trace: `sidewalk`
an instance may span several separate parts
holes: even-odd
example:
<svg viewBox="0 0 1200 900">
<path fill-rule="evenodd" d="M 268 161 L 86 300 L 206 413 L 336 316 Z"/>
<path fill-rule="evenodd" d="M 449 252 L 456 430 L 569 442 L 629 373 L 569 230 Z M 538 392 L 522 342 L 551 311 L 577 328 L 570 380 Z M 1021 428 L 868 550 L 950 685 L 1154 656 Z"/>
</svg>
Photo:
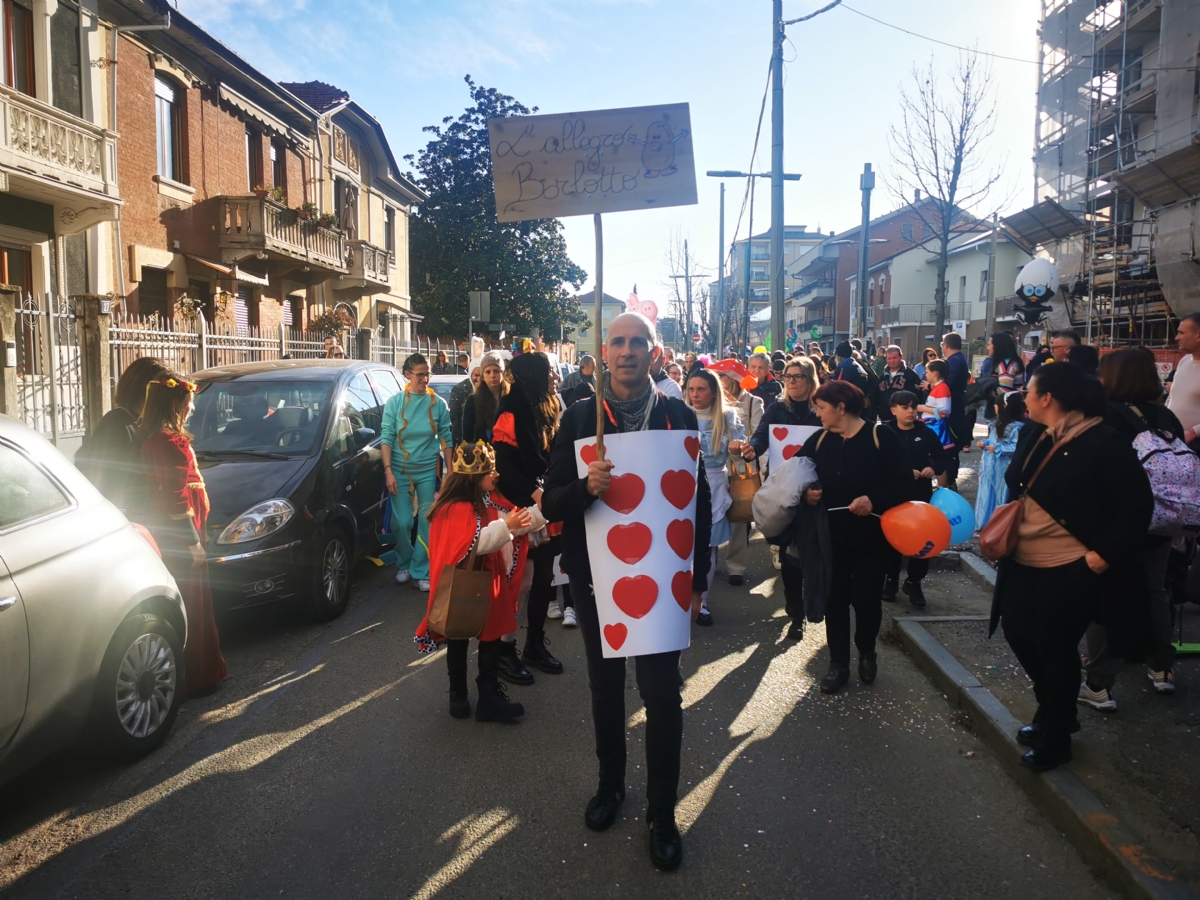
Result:
<svg viewBox="0 0 1200 900">
<path fill-rule="evenodd" d="M 1075 760 L 1068 768 L 1105 806 L 1108 813 L 1173 870 L 1176 878 L 1194 891 L 1200 889 L 1200 806 L 1200 666 L 1198 659 L 1184 657 L 1176 662 L 1177 690 L 1174 696 L 1160 696 L 1153 691 L 1142 666 L 1126 666 L 1114 690 L 1119 709 L 1108 715 L 1082 706 L 1080 710 L 1081 731 L 1074 742 Z M 1030 683 L 1000 633 L 988 640 L 986 620 L 966 621 L 922 621 L 924 629 L 1019 722 L 1029 722 L 1035 709 Z M 990 591 L 961 571 L 934 570 L 927 582 L 928 609 L 918 611 L 900 602 L 891 609 L 894 617 L 986 616 L 990 609 Z M 1200 641 L 1200 609 L 1185 607 L 1185 640 Z M 972 723 L 978 732 L 982 723 Z"/>
</svg>

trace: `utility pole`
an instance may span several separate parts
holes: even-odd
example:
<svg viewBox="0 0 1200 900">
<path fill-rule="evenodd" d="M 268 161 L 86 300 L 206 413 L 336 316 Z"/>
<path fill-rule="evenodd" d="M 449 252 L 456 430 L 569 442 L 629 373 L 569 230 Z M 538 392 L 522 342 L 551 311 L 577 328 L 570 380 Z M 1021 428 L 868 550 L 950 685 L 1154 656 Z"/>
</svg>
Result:
<svg viewBox="0 0 1200 900">
<path fill-rule="evenodd" d="M 863 340 L 865 353 L 867 336 L 867 275 L 869 267 L 869 258 L 870 196 L 875 184 L 875 178 L 871 163 L 866 163 L 860 179 L 860 187 L 862 194 L 862 216 L 860 240 L 860 254 L 857 284 L 859 314 L 858 318 L 859 322 L 858 336 Z"/>
<path fill-rule="evenodd" d="M 718 292 L 715 335 L 716 339 L 716 352 L 719 359 L 724 355 L 723 331 L 725 303 L 724 237 L 725 211 L 725 183 L 720 182 L 720 217 L 719 221 Z"/>
<path fill-rule="evenodd" d="M 992 337 L 995 327 L 995 285 L 998 224 L 998 214 L 994 213 L 993 218 L 989 252 L 989 263 L 986 302 L 986 321 L 985 340 Z"/>
<path fill-rule="evenodd" d="M 771 316 L 771 351 L 782 350 L 784 346 L 784 259 L 783 130 L 784 119 L 783 106 L 783 51 L 784 29 L 782 0 L 773 0 L 773 46 L 771 62 L 772 97 L 771 229 L 770 252 L 771 275 L 770 288 Z"/>
</svg>

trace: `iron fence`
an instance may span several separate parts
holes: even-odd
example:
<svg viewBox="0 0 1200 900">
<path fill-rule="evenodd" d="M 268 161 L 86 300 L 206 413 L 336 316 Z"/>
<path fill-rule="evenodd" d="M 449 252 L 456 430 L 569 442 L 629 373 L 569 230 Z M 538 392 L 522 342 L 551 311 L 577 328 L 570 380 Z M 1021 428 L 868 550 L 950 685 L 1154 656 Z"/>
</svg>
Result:
<svg viewBox="0 0 1200 900">
<path fill-rule="evenodd" d="M 23 295 L 16 302 L 17 383 L 18 418 L 56 443 L 60 438 L 83 435 L 85 431 L 85 407 L 80 332 L 73 300 L 51 293 Z"/>
</svg>

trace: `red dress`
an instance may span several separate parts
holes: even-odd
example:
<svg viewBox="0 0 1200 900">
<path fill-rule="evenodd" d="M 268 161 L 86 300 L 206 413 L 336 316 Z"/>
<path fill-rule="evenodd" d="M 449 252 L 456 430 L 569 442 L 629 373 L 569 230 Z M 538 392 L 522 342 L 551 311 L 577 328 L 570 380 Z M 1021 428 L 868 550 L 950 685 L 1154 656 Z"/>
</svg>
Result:
<svg viewBox="0 0 1200 900">
<path fill-rule="evenodd" d="M 160 547 L 164 561 L 177 583 L 185 604 L 188 630 L 185 652 L 186 693 L 190 697 L 210 692 L 227 676 L 227 667 L 220 648 L 206 566 L 193 567 L 190 547 L 203 542 L 210 502 L 189 441 L 178 434 L 162 431 L 145 440 L 141 447 L 141 456 L 147 482 L 148 504 L 146 524 Z"/>
<path fill-rule="evenodd" d="M 483 528 L 505 515 L 515 507 L 494 490 L 488 497 L 486 519 L 480 517 L 471 503 L 465 501 L 451 504 L 439 510 L 430 523 L 430 589 L 426 615 L 418 627 L 415 638 L 420 653 L 434 652 L 445 638 L 429 630 L 428 619 L 443 567 L 447 565 L 457 565 L 465 560 Z M 511 542 L 511 556 L 507 558 L 503 547 L 485 555 L 483 565 L 493 576 L 489 619 L 478 640 L 492 641 L 515 631 L 519 592 L 528 550 L 528 537 L 523 535 Z"/>
</svg>

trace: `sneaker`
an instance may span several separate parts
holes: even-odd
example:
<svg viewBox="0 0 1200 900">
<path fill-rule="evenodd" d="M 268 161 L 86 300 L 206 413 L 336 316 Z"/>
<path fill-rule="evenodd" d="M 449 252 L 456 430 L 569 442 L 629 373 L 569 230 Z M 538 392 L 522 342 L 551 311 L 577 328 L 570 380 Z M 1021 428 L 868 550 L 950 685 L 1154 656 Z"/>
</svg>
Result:
<svg viewBox="0 0 1200 900">
<path fill-rule="evenodd" d="M 562 614 L 562 625 L 566 628 L 573 628 L 577 627 L 577 621 L 575 612 L 573 607 L 567 607 Z"/>
<path fill-rule="evenodd" d="M 1164 671 L 1147 670 L 1148 677 L 1152 682 L 1154 690 L 1159 693 L 1166 694 L 1170 694 L 1174 693 L 1175 689 L 1173 672 L 1169 668 Z"/>
<path fill-rule="evenodd" d="M 431 584 L 429 580 L 425 579 L 420 579 L 417 583 L 418 590 L 422 592 L 429 592 L 431 588 Z"/>
<path fill-rule="evenodd" d="M 559 619 L 563 617 L 563 612 L 556 602 L 550 604 L 547 613 L 547 619 Z"/>
<path fill-rule="evenodd" d="M 1093 689 L 1085 680 L 1080 686 L 1078 697 L 1078 702 L 1085 704 L 1103 712 L 1115 712 L 1117 708 L 1116 702 L 1112 695 L 1111 690 L 1106 688 Z"/>
<path fill-rule="evenodd" d="M 408 570 L 397 570 L 395 577 L 395 582 L 399 585 L 407 584 L 411 580 L 411 576 Z"/>
</svg>

